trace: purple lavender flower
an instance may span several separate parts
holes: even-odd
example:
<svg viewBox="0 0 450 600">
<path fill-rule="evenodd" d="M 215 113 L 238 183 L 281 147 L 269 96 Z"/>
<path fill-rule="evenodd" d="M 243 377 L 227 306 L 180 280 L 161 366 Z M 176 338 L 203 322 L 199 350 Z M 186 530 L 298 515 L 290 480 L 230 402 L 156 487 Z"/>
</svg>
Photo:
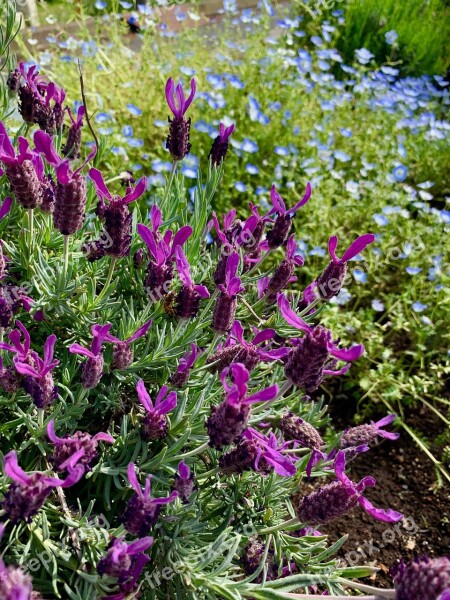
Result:
<svg viewBox="0 0 450 600">
<path fill-rule="evenodd" d="M 105 337 L 106 341 L 112 342 L 114 343 L 112 360 L 111 365 L 111 369 L 123 370 L 128 368 L 132 364 L 134 356 L 131 344 L 135 341 L 145 336 L 152 323 L 152 320 L 148 320 L 143 326 L 139 328 L 127 339 L 123 341 L 109 334 Z"/>
<path fill-rule="evenodd" d="M 135 586 L 135 584 L 143 569 L 150 559 L 144 552 L 153 544 L 153 538 L 149 536 L 128 543 L 122 538 L 113 537 L 108 546 L 106 555 L 101 559 L 97 565 L 97 570 L 100 575 L 105 575 L 112 578 L 117 578 L 117 582 L 120 590 L 125 596 L 125 592 L 129 593 Z"/>
<path fill-rule="evenodd" d="M 240 219 L 236 219 L 236 209 L 232 209 L 222 216 L 223 227 L 222 228 L 215 212 L 212 213 L 212 219 L 209 224 L 209 228 L 214 227 L 217 237 L 217 242 L 220 247 L 226 247 L 230 253 L 230 248 L 234 248 L 236 246 L 238 237 L 242 231 L 243 225 L 242 221 Z"/>
<path fill-rule="evenodd" d="M 415 559 L 407 563 L 401 562 L 394 571 L 394 584 L 396 592 L 395 600 L 450 600 L 450 557 L 431 558 L 424 556 Z"/>
<path fill-rule="evenodd" d="M 22 385 L 25 391 L 31 396 L 36 407 L 42 409 L 47 407 L 58 397 L 58 389 L 55 385 L 51 371 L 61 362 L 53 359 L 56 336 L 52 335 L 47 338 L 44 348 L 44 357 L 43 361 L 35 351 L 31 353 L 31 360 L 27 359 L 23 362 L 16 360 L 14 364 L 16 369 L 24 378 Z"/>
<path fill-rule="evenodd" d="M 33 154 L 30 149 L 28 141 L 23 137 L 18 137 L 18 152 L 17 156 L 4 125 L 0 120 L 0 160 L 5 166 L 5 173 L 16 200 L 21 206 L 27 209 L 34 209 L 42 203 L 42 188 L 33 163 Z"/>
<path fill-rule="evenodd" d="M 6 84 L 8 88 L 11 92 L 16 93 L 19 91 L 21 83 L 21 78 L 22 78 L 19 68 L 18 70 L 17 68 L 12 70 L 9 74 Z"/>
<path fill-rule="evenodd" d="M 288 324 L 305 332 L 305 336 L 299 339 L 295 348 L 290 351 L 285 367 L 285 375 L 293 384 L 310 392 L 318 388 L 323 379 L 324 375 L 339 375 L 345 373 L 349 368 L 349 364 L 337 372 L 326 368 L 330 355 L 336 359 L 348 362 L 356 361 L 364 352 L 364 346 L 356 345 L 349 349 L 340 349 L 332 342 L 332 335 L 330 331 L 321 326 L 311 327 L 292 310 L 287 299 L 283 294 L 279 294 L 278 301 L 280 312 Z"/>
<path fill-rule="evenodd" d="M 165 91 L 166 99 L 170 109 L 174 116 L 173 120 L 169 117 L 170 126 L 166 146 L 175 162 L 181 160 L 189 153 L 191 148 L 190 139 L 190 135 L 191 119 L 186 120 L 184 116 L 192 102 L 195 96 L 196 90 L 196 84 L 195 79 L 191 79 L 191 92 L 188 98 L 185 98 L 184 92 L 181 84 L 175 85 L 173 79 L 169 78 L 166 85 Z"/>
<path fill-rule="evenodd" d="M 325 524 L 351 511 L 359 504 L 363 507 L 365 511 L 376 519 L 385 522 L 391 523 L 400 521 L 403 517 L 402 513 L 389 509 L 385 510 L 375 508 L 368 499 L 362 495 L 366 487 L 374 487 L 377 481 L 372 477 L 364 477 L 359 484 L 354 484 L 345 473 L 346 458 L 344 452 L 339 451 L 335 459 L 334 465 L 337 481 L 328 484 L 302 498 L 298 512 L 300 520 L 310 526 Z"/>
<path fill-rule="evenodd" d="M 266 223 L 269 219 L 267 215 L 262 217 L 259 213 L 258 207 L 250 202 L 249 204 L 252 214 L 244 223 L 238 239 L 238 243 L 244 249 L 247 254 L 246 258 L 250 260 L 253 253 L 257 252 L 264 233 Z"/>
<path fill-rule="evenodd" d="M 37 123 L 38 116 L 41 105 L 41 94 L 44 93 L 48 85 L 48 81 L 46 77 L 38 74 L 37 66 L 33 65 L 26 69 L 25 63 L 21 62 L 19 65 L 19 72 L 24 81 L 23 85 L 20 85 L 18 92 L 19 94 L 19 111 L 24 121 L 29 124 L 33 124 Z"/>
<path fill-rule="evenodd" d="M 299 301 L 297 305 L 297 310 L 302 311 L 304 310 L 318 298 L 314 290 L 316 289 L 317 285 L 316 281 L 314 281 L 306 287 L 302 293 L 302 297 Z M 313 307 L 308 314 L 312 314 L 315 310 Z"/>
<path fill-rule="evenodd" d="M 49 82 L 42 91 L 36 86 L 34 90 L 36 102 L 35 115 L 35 121 L 39 126 L 41 130 L 51 135 L 61 132 L 64 120 L 64 111 L 62 107 L 66 95 L 64 89 L 60 88 L 53 82 Z"/>
<path fill-rule="evenodd" d="M 18 329 L 13 330 L 9 333 L 8 337 L 11 343 L 11 344 L 4 342 L 0 342 L 0 350 L 6 350 L 15 354 L 14 361 L 25 362 L 33 364 L 30 351 L 31 343 L 31 339 L 27 330 L 21 322 L 17 320 L 16 323 Z M 23 335 L 23 343 L 21 339 Z"/>
<path fill-rule="evenodd" d="M 214 372 L 220 371 L 234 363 L 242 363 L 250 373 L 261 361 L 272 361 L 281 359 L 288 354 L 290 350 L 285 348 L 273 349 L 267 348 L 267 342 L 275 337 L 276 333 L 274 329 L 269 329 L 257 332 L 252 341 L 248 343 L 244 338 L 244 330 L 240 321 L 236 320 L 231 329 L 228 337 L 224 344 L 207 360 L 207 364 L 211 364 Z"/>
<path fill-rule="evenodd" d="M 139 380 L 136 389 L 137 389 L 138 397 L 147 412 L 142 422 L 142 437 L 148 441 L 166 438 L 168 430 L 168 424 L 166 414 L 171 411 L 176 407 L 177 399 L 177 393 L 173 391 L 168 394 L 168 386 L 162 386 L 157 396 L 154 405 L 145 387 L 143 380 Z"/>
<path fill-rule="evenodd" d="M 220 450 L 225 446 L 239 441 L 248 424 L 251 405 L 256 402 L 266 402 L 276 398 L 278 391 L 278 385 L 273 385 L 247 397 L 247 383 L 250 377 L 249 373 L 243 364 L 235 363 L 221 373 L 221 379 L 225 392 L 225 400 L 217 406 L 211 406 L 211 414 L 205 424 L 210 440 L 210 446 Z M 231 384 L 226 380 L 229 376 Z"/>
<path fill-rule="evenodd" d="M 275 270 L 275 272 L 268 282 L 265 292 L 268 302 L 272 303 L 276 302 L 277 294 L 286 288 L 293 278 L 296 266 L 302 266 L 304 263 L 303 258 L 299 255 L 294 255 L 297 249 L 297 245 L 293 234 L 289 239 L 286 246 L 286 257 Z"/>
<path fill-rule="evenodd" d="M 180 279 L 183 285 L 177 295 L 175 309 L 177 316 L 181 318 L 192 318 L 196 316 L 198 312 L 201 298 L 209 298 L 210 295 L 206 287 L 202 285 L 195 285 L 192 280 L 190 267 L 182 248 L 178 246 L 175 252 L 176 264 Z"/>
<path fill-rule="evenodd" d="M 95 147 L 82 165 L 76 171 L 71 171 L 69 159 L 63 159 L 57 155 L 51 136 L 42 131 L 37 131 L 34 136 L 34 140 L 37 152 L 43 154 L 49 164 L 55 167 L 57 182 L 55 193 L 53 216 L 54 227 L 64 235 L 74 234 L 82 228 L 85 216 L 86 200 L 86 180 L 81 172 L 84 166 L 96 155 L 97 150 Z"/>
<path fill-rule="evenodd" d="M 181 461 L 178 466 L 178 473 L 176 473 L 174 477 L 173 490 L 177 492 L 179 496 L 183 503 L 187 503 L 189 499 L 196 487 L 194 480 L 194 475 L 191 471 L 188 465 L 183 461 Z"/>
<path fill-rule="evenodd" d="M 178 492 L 174 491 L 167 498 L 151 498 L 151 475 L 147 476 L 144 489 L 141 488 L 136 475 L 134 463 L 130 463 L 127 470 L 128 480 L 136 493 L 128 502 L 121 520 L 126 530 L 133 535 L 141 537 L 146 536 L 150 529 L 157 521 L 162 505 L 173 502 L 178 496 Z"/>
<path fill-rule="evenodd" d="M 189 378 L 190 371 L 199 353 L 199 351 L 195 343 L 191 343 L 191 350 L 187 351 L 184 355 L 180 360 L 176 373 L 171 377 L 170 382 L 174 388 L 180 388 L 184 386 L 187 382 Z"/>
<path fill-rule="evenodd" d="M 362 445 L 368 445 L 379 437 L 381 437 L 392 440 L 397 440 L 401 434 L 385 431 L 382 427 L 391 423 L 395 420 L 396 416 L 395 414 L 391 414 L 376 422 L 371 421 L 371 424 L 365 424 L 350 428 L 345 431 L 341 437 L 339 446 L 341 449 L 345 449 Z"/>
<path fill-rule="evenodd" d="M 82 105 L 78 108 L 76 120 L 73 115 L 69 107 L 67 109 L 72 124 L 69 129 L 66 142 L 62 148 L 63 156 L 72 160 L 80 158 L 81 142 L 81 131 L 83 124 L 83 120 L 86 111 L 84 105 Z"/>
<path fill-rule="evenodd" d="M 0 557 L 0 597 L 3 600 L 32 600 L 33 596 L 32 581 L 31 577 L 19 567 L 7 566 Z M 5 527 L 3 524 L 0 524 L 0 540 L 2 539 Z"/>
<path fill-rule="evenodd" d="M 237 272 L 239 263 L 239 253 L 233 253 L 227 258 L 225 280 L 224 284 L 219 284 L 218 287 L 220 294 L 214 308 L 211 327 L 217 333 L 225 333 L 229 332 L 233 324 L 237 307 L 237 294 L 245 290 L 241 284 L 241 279 L 237 276 Z"/>
<path fill-rule="evenodd" d="M 93 339 L 89 350 L 77 343 L 72 344 L 69 348 L 69 352 L 89 357 L 83 367 L 81 380 L 82 386 L 86 389 L 91 389 L 96 387 L 100 381 L 103 374 L 104 364 L 104 360 L 102 350 L 102 345 L 107 339 L 111 324 L 107 324 L 103 326 L 97 325 L 92 326 Z"/>
<path fill-rule="evenodd" d="M 117 258 L 129 255 L 131 243 L 132 215 L 129 209 L 128 205 L 142 196 L 147 188 L 147 181 L 145 177 L 141 178 L 134 189 L 128 187 L 127 194 L 122 198 L 119 196 L 112 196 L 105 184 L 101 172 L 94 168 L 90 168 L 89 175 L 93 182 L 100 200 L 97 209 L 97 213 L 100 218 L 104 219 L 105 224 L 106 242 L 103 244 L 106 254 Z M 104 203 L 107 199 L 108 204 Z"/>
<path fill-rule="evenodd" d="M 340 260 L 335 253 L 339 239 L 335 236 L 330 237 L 328 244 L 328 249 L 332 259 L 323 272 L 317 279 L 317 289 L 321 297 L 328 300 L 338 295 L 341 289 L 347 273 L 347 262 L 353 258 L 363 250 L 376 239 L 373 234 L 366 234 L 357 238 L 350 246 Z"/>
<path fill-rule="evenodd" d="M 72 486 L 80 480 L 84 473 L 84 469 L 80 465 L 71 471 L 65 480 L 62 480 L 50 477 L 41 472 L 36 472 L 29 474 L 22 470 L 18 464 L 16 451 L 10 451 L 4 458 L 3 467 L 4 473 L 13 480 L 8 489 L 0 506 L 5 512 L 8 518 L 14 523 L 24 520 L 30 522 L 32 517 L 39 511 L 54 488 L 59 486 L 65 488 Z"/>
<path fill-rule="evenodd" d="M 282 245 L 288 238 L 292 224 L 292 220 L 299 208 L 307 203 L 311 196 L 311 187 L 308 182 L 303 198 L 290 209 L 287 209 L 283 199 L 277 191 L 275 185 L 272 186 L 271 191 L 271 197 L 273 208 L 269 213 L 269 215 L 278 213 L 272 228 L 267 234 L 267 240 L 269 249 L 275 249 Z"/>
<path fill-rule="evenodd" d="M 52 213 L 54 208 L 55 196 L 55 184 L 53 178 L 45 173 L 45 169 L 44 162 L 41 156 L 34 151 L 32 160 L 37 176 L 41 186 L 42 198 L 39 208 L 46 213 Z"/>
<path fill-rule="evenodd" d="M 234 124 L 228 127 L 227 127 L 222 123 L 220 123 L 219 131 L 219 135 L 214 139 L 209 155 L 211 162 L 214 167 L 219 167 L 224 160 L 227 154 L 229 145 L 229 139 L 233 133 L 235 129 L 235 125 Z"/>
<path fill-rule="evenodd" d="M 99 432 L 93 436 L 86 432 L 77 431 L 72 436 L 65 438 L 61 438 L 56 435 L 54 427 L 54 419 L 47 424 L 47 436 L 55 446 L 51 462 L 58 471 L 72 470 L 76 465 L 81 465 L 88 470 L 90 470 L 90 464 L 98 458 L 98 443 L 101 441 L 114 444 L 114 438 L 108 433 Z"/>
<path fill-rule="evenodd" d="M 147 271 L 147 275 L 144 282 L 149 299 L 154 303 L 164 298 L 168 293 L 174 276 L 173 271 L 173 264 L 175 257 L 176 248 L 183 245 L 193 232 L 190 226 L 182 226 L 179 231 L 173 235 L 171 230 L 166 231 L 163 237 L 144 225 L 138 223 L 137 228 L 138 233 L 146 244 L 151 258 Z"/>
<path fill-rule="evenodd" d="M 282 415 L 278 425 L 278 427 L 283 434 L 284 438 L 299 443 L 301 446 L 306 447 L 312 450 L 319 450 L 324 446 L 324 442 L 316 428 L 293 413 L 289 412 Z"/>
<path fill-rule="evenodd" d="M 252 428 L 248 428 L 243 433 L 242 439 L 234 450 L 222 455 L 219 460 L 219 465 L 222 471 L 228 475 L 235 473 L 240 474 L 247 470 L 253 470 L 261 473 L 265 475 L 269 473 L 273 470 L 280 476 L 292 476 L 296 473 L 296 469 L 291 459 L 286 457 L 281 454 L 276 437 L 271 432 L 269 439 Z"/>
</svg>

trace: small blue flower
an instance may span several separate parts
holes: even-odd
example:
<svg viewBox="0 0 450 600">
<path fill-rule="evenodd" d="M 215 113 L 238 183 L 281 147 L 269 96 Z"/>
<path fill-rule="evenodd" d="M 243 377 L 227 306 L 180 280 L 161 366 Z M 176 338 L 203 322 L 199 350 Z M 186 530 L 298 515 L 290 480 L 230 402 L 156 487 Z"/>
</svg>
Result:
<svg viewBox="0 0 450 600">
<path fill-rule="evenodd" d="M 395 167 L 394 168 L 392 173 L 395 180 L 395 181 L 400 182 L 404 182 L 408 175 L 408 168 L 404 165 L 400 164 Z"/>
<path fill-rule="evenodd" d="M 387 44 L 392 45 L 395 43 L 398 38 L 398 34 L 395 30 L 391 30 L 385 33 L 385 39 Z"/>
<path fill-rule="evenodd" d="M 365 48 L 363 48 L 355 50 L 355 54 L 357 59 L 360 64 L 365 65 L 369 63 L 374 56 L 370 51 Z"/>
<path fill-rule="evenodd" d="M 141 116 L 143 111 L 136 106 L 130 103 L 129 103 L 126 105 L 130 113 L 134 116 Z"/>
<path fill-rule="evenodd" d="M 411 275 L 415 275 L 421 272 L 422 270 L 422 268 L 416 267 L 409 267 L 409 266 L 405 269 L 407 273 Z"/>
<path fill-rule="evenodd" d="M 239 181 L 234 184 L 235 189 L 239 192 L 245 192 L 247 189 L 247 187 L 243 182 Z"/>
<path fill-rule="evenodd" d="M 286 147 L 280 146 L 276 146 L 274 149 L 274 153 L 280 156 L 289 156 L 290 152 L 288 148 Z"/>
<path fill-rule="evenodd" d="M 95 8 L 99 9 L 97 10 L 102 10 L 106 8 L 107 6 L 107 2 L 103 0 L 96 0 L 95 4 Z"/>
<path fill-rule="evenodd" d="M 359 269 L 354 269 L 353 272 L 354 277 L 357 282 L 360 283 L 365 283 L 367 280 L 367 273 Z"/>
<path fill-rule="evenodd" d="M 351 129 L 347 128 L 342 128 L 341 127 L 340 132 L 342 136 L 347 138 L 351 138 L 353 134 Z"/>
<path fill-rule="evenodd" d="M 259 169 L 257 166 L 250 163 L 247 163 L 246 168 L 246 170 L 249 174 L 254 175 L 259 174 Z"/>
<path fill-rule="evenodd" d="M 309 251 L 309 255 L 312 256 L 317 256 L 322 257 L 326 255 L 327 253 L 325 249 L 319 246 L 317 246 L 312 249 L 312 250 Z"/>
<path fill-rule="evenodd" d="M 126 136 L 124 137 L 129 137 L 133 136 L 133 129 L 131 126 L 127 125 L 122 128 L 122 135 Z"/>
<path fill-rule="evenodd" d="M 335 150 L 334 152 L 334 156 L 336 159 L 337 160 L 341 162 L 347 162 L 351 160 L 351 156 L 346 153 L 343 151 L 339 150 Z"/>
<path fill-rule="evenodd" d="M 422 304 L 419 300 L 412 305 L 413 310 L 416 312 L 420 313 L 427 309 L 428 307 L 428 305 L 426 304 Z"/>
<path fill-rule="evenodd" d="M 181 168 L 180 170 L 182 174 L 183 175 L 188 178 L 192 179 L 196 179 L 198 175 L 198 173 L 197 169 L 193 166 L 188 165 L 185 163 L 183 163 Z"/>
<path fill-rule="evenodd" d="M 388 224 L 389 222 L 388 218 L 384 215 L 380 213 L 375 213 L 373 216 L 373 220 L 380 226 L 384 226 Z"/>
<path fill-rule="evenodd" d="M 385 310 L 385 306 L 381 301 L 377 299 L 373 299 L 371 304 L 374 311 L 375 310 L 377 312 L 382 312 Z"/>
<path fill-rule="evenodd" d="M 134 138 L 128 138 L 127 141 L 127 143 L 130 147 L 139 148 L 144 146 L 144 142 L 142 139 Z"/>
</svg>

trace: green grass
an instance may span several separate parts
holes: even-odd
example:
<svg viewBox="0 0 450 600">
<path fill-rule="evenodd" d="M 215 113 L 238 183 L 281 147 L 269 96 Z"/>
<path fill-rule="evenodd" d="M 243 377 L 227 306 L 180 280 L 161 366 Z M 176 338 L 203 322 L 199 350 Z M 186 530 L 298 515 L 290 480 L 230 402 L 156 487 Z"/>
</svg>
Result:
<svg viewBox="0 0 450 600">
<path fill-rule="evenodd" d="M 437 74 L 444 74 L 449 66 L 450 36 L 450 11 L 448 3 L 437 0 L 409 0 L 402 2 L 395 0 L 348 0 L 344 10 L 346 25 L 337 45 L 347 60 L 352 60 L 356 49 L 364 47 L 370 50 L 375 55 L 378 62 L 392 61 L 401 64 L 405 73 L 419 75 L 425 73 L 432 75 Z M 385 33 L 394 29 L 399 36 L 394 47 L 386 43 Z"/>
</svg>

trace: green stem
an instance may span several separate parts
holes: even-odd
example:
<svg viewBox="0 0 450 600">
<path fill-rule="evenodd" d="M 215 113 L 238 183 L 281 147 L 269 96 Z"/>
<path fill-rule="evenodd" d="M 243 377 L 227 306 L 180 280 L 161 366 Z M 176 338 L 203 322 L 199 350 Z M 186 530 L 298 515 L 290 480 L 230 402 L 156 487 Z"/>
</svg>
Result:
<svg viewBox="0 0 450 600">
<path fill-rule="evenodd" d="M 265 534 L 292 529 L 296 529 L 300 524 L 301 526 L 301 521 L 297 517 L 292 519 L 291 519 L 278 524 L 278 525 L 263 529 L 257 532 L 259 534 Z"/>
<path fill-rule="evenodd" d="M 321 297 L 317 297 L 313 302 L 308 305 L 305 309 L 298 314 L 299 317 L 306 315 L 321 302 L 322 298 Z"/>
<path fill-rule="evenodd" d="M 178 456 L 173 457 L 170 462 L 183 460 L 186 458 L 198 455 L 199 454 L 210 447 L 209 445 L 209 441 L 203 444 L 197 448 L 191 451 Z"/>
<path fill-rule="evenodd" d="M 68 235 L 64 235 L 63 238 L 64 238 L 63 263 L 63 278 L 62 276 L 63 281 L 62 285 L 65 285 L 66 278 L 67 276 L 69 257 L 69 241 L 70 239 Z"/>
<path fill-rule="evenodd" d="M 246 275 L 250 275 L 256 270 L 262 266 L 262 265 L 270 254 L 271 254 L 272 250 L 273 249 L 269 249 L 264 256 L 260 262 L 255 265 L 251 270 L 246 273 Z"/>
<path fill-rule="evenodd" d="M 217 344 L 218 339 L 219 339 L 221 334 L 219 333 L 215 333 L 213 339 L 206 355 L 205 356 L 206 361 L 213 353 Z"/>
<path fill-rule="evenodd" d="M 117 261 L 117 257 L 112 257 L 111 260 L 109 269 L 106 281 L 102 291 L 100 291 L 102 292 L 98 295 L 97 300 L 98 302 L 104 295 L 111 282 L 114 270 L 115 265 Z"/>
<path fill-rule="evenodd" d="M 178 161 L 174 159 L 172 166 L 169 176 L 168 182 L 166 188 L 163 200 L 163 204 L 165 207 L 165 204 L 168 198 L 175 174 Z"/>
</svg>

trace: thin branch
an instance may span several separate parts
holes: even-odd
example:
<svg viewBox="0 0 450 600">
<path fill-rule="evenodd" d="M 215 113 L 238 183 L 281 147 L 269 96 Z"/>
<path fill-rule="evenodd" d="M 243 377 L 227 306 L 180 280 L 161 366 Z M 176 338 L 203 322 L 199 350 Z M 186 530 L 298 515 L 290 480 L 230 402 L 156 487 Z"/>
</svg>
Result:
<svg viewBox="0 0 450 600">
<path fill-rule="evenodd" d="M 85 109 L 85 115 L 86 121 L 94 139 L 97 150 L 99 149 L 99 142 L 96 134 L 90 120 L 88 112 L 85 91 L 82 67 L 80 59 L 78 59 L 78 66 L 80 78 L 80 82 L 81 94 L 83 102 Z"/>
</svg>

